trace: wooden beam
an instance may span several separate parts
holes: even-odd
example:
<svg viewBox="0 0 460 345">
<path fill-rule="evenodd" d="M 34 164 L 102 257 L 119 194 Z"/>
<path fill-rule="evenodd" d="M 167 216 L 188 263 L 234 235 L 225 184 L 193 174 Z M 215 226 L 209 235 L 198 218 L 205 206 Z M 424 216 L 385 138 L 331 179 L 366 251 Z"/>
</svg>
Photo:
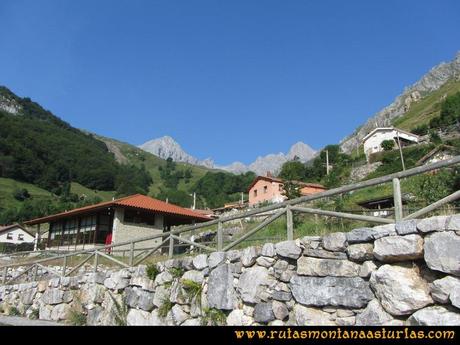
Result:
<svg viewBox="0 0 460 345">
<path fill-rule="evenodd" d="M 286 208 L 286 212 L 287 230 L 287 240 L 293 240 L 294 236 L 293 216 L 292 209 L 291 211 L 291 206 L 287 206 Z"/>
<path fill-rule="evenodd" d="M 459 190 L 442 199 L 439 200 L 430 205 L 415 212 L 403 218 L 404 220 L 415 219 L 428 213 L 446 204 L 456 200 L 460 198 L 460 190 Z"/>
<path fill-rule="evenodd" d="M 295 206 L 291 208 L 294 211 L 318 215 L 328 216 L 341 218 L 355 220 L 370 222 L 380 223 L 385 224 L 389 224 L 394 223 L 394 219 L 388 219 L 379 217 L 359 215 L 348 213 L 324 210 L 309 208 Z"/>
<path fill-rule="evenodd" d="M 223 251 L 226 251 L 234 247 L 266 226 L 274 221 L 278 218 L 282 216 L 286 211 L 287 210 L 283 209 L 265 220 L 253 229 L 238 239 L 234 241 L 225 247 L 224 246 Z"/>
<path fill-rule="evenodd" d="M 401 192 L 400 181 L 398 178 L 393 178 L 393 184 L 394 204 L 394 208 L 395 216 L 394 214 L 395 220 L 396 222 L 401 221 L 403 217 L 402 200 L 402 196 Z"/>
<path fill-rule="evenodd" d="M 196 247 L 209 251 L 215 251 L 215 248 L 208 247 L 201 244 L 197 243 L 193 241 L 188 240 L 175 235 L 170 235 L 172 238 L 185 243 L 196 246 Z"/>
</svg>

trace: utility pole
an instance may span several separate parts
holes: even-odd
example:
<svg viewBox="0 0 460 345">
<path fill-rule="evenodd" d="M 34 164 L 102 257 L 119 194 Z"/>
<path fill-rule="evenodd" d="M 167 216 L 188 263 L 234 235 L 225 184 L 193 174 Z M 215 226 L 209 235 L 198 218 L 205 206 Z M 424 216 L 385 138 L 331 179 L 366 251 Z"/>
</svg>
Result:
<svg viewBox="0 0 460 345">
<path fill-rule="evenodd" d="M 193 192 L 193 194 L 188 194 L 191 196 L 193 196 L 193 202 L 192 209 L 195 210 L 196 206 L 196 192 Z"/>
<path fill-rule="evenodd" d="M 244 194 L 245 193 L 241 192 L 241 204 L 244 204 Z"/>
<path fill-rule="evenodd" d="M 407 170 L 405 169 L 405 165 L 402 149 L 399 136 L 399 132 L 397 131 L 396 130 L 398 145 L 400 153 L 401 160 L 402 166 L 403 171 Z"/>
<path fill-rule="evenodd" d="M 330 169 L 329 165 L 329 161 L 328 150 L 326 150 L 326 171 L 328 176 L 329 174 L 329 169 Z"/>
</svg>

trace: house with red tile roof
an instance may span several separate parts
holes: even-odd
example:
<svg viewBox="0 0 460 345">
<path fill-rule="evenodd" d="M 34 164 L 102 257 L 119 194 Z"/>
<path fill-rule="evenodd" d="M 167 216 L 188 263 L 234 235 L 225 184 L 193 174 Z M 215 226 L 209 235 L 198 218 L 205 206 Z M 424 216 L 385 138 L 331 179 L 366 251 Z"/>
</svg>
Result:
<svg viewBox="0 0 460 345">
<path fill-rule="evenodd" d="M 170 230 L 171 226 L 209 221 L 211 218 L 201 213 L 143 195 L 137 194 L 126 197 L 79 208 L 24 222 L 28 226 L 37 226 L 39 230 L 41 224 L 49 224 L 48 238 L 46 248 L 69 250 L 87 249 L 112 243 L 121 243 L 159 234 Z M 160 237 L 154 240 L 141 242 L 136 244 L 136 249 L 153 247 L 159 244 L 164 240 Z"/>
<path fill-rule="evenodd" d="M 277 178 L 275 178 L 267 174 L 267 176 L 257 176 L 249 187 L 247 191 L 249 195 L 249 206 L 253 206 L 265 202 L 277 203 L 285 201 L 287 198 L 284 194 L 284 183 L 287 181 Z M 304 196 L 324 191 L 327 189 L 323 185 L 314 183 L 309 183 L 298 181 L 290 181 L 299 186 L 301 196 Z"/>
</svg>

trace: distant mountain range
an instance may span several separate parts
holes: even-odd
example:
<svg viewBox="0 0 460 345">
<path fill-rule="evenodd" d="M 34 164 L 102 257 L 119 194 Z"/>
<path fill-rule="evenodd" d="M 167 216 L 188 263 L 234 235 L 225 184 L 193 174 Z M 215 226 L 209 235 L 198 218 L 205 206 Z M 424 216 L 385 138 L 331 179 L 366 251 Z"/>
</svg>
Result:
<svg viewBox="0 0 460 345">
<path fill-rule="evenodd" d="M 151 140 L 139 146 L 143 150 L 153 154 L 163 159 L 171 158 L 176 162 L 182 162 L 197 165 L 204 166 L 208 168 L 220 169 L 237 174 L 244 173 L 248 171 L 252 171 L 259 175 L 264 175 L 268 172 L 276 175 L 280 170 L 282 165 L 286 162 L 296 158 L 303 162 L 309 161 L 317 153 L 310 146 L 302 142 L 298 142 L 292 146 L 287 154 L 281 153 L 273 154 L 269 154 L 265 156 L 259 156 L 253 163 L 246 165 L 240 162 L 235 162 L 226 166 L 222 166 L 216 165 L 212 159 L 200 160 L 185 152 L 179 144 L 174 139 L 168 136 L 163 137 Z"/>
</svg>

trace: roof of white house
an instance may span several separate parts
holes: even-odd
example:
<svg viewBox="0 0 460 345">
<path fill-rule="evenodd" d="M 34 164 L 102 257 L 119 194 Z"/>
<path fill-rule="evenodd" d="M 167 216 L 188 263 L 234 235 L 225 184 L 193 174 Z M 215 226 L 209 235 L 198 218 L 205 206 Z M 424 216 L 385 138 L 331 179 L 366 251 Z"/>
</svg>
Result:
<svg viewBox="0 0 460 345">
<path fill-rule="evenodd" d="M 34 235 L 32 234 L 28 231 L 22 226 L 21 225 L 16 223 L 17 224 L 12 224 L 4 227 L 0 227 L 0 234 L 6 232 L 8 232 L 15 229 L 16 228 L 18 228 L 22 230 L 32 236 Z"/>
<path fill-rule="evenodd" d="M 419 138 L 419 136 L 410 132 L 400 129 L 393 127 L 378 127 L 374 129 L 363 138 L 363 141 L 365 141 L 377 132 L 382 131 L 390 131 L 394 130 L 398 132 L 413 136 Z"/>
</svg>

